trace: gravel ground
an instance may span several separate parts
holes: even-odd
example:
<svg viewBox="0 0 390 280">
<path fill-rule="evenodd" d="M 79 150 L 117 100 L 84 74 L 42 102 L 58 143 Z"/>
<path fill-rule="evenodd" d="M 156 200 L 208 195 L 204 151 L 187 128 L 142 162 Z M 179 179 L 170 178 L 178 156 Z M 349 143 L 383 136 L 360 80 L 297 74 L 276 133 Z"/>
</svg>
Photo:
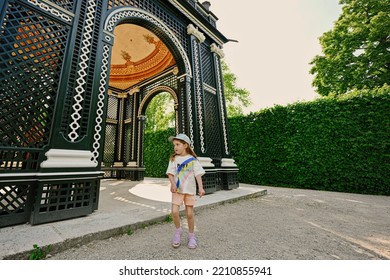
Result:
<svg viewBox="0 0 390 280">
<path fill-rule="evenodd" d="M 137 230 L 131 235 L 116 236 L 105 240 L 99 240 L 50 256 L 49 259 L 64 260 L 130 260 L 179 259 L 188 260 L 231 259 L 296 260 L 363 260 L 390 259 L 390 197 L 340 193 L 298 189 L 267 187 L 268 195 L 261 197 L 248 199 L 196 211 L 195 222 L 199 246 L 193 250 L 186 248 L 187 230 L 185 216 L 182 220 L 185 232 L 182 239 L 182 246 L 176 249 L 170 244 L 174 229 L 173 223 L 156 224 Z"/>
</svg>

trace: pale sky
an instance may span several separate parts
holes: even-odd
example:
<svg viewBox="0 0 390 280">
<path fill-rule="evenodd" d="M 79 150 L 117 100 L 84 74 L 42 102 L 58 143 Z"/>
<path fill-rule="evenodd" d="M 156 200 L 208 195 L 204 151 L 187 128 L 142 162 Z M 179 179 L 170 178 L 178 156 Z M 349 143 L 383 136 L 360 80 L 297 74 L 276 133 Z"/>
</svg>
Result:
<svg viewBox="0 0 390 280">
<path fill-rule="evenodd" d="M 318 38 L 325 32 L 331 30 L 341 12 L 341 8 L 338 4 L 338 0 L 242 0 L 238 1 L 228 0 L 208 0 L 211 4 L 210 10 L 218 17 L 217 28 L 228 38 L 238 40 L 238 43 L 230 42 L 223 46 L 226 61 L 230 69 L 237 77 L 237 83 L 239 87 L 249 89 L 253 105 L 246 109 L 245 112 L 255 112 L 268 107 L 272 107 L 277 104 L 285 105 L 301 101 L 313 100 L 319 96 L 311 85 L 313 77 L 309 72 L 311 67 L 309 63 L 317 54 L 321 54 L 321 48 Z"/>
</svg>

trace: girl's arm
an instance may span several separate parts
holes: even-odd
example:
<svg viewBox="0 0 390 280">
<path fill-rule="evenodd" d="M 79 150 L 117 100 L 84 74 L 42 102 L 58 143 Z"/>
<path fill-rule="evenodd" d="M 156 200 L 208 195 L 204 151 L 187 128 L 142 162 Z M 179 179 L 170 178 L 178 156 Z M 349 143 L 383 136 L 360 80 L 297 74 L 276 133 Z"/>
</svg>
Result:
<svg viewBox="0 0 390 280">
<path fill-rule="evenodd" d="M 177 191 L 176 184 L 174 179 L 174 175 L 169 173 L 168 176 L 169 180 L 171 184 L 171 192 L 174 193 Z"/>
<path fill-rule="evenodd" d="M 205 192 L 203 187 L 202 176 L 204 174 L 200 175 L 199 175 L 195 177 L 198 185 L 198 193 L 201 198 L 204 194 L 205 196 Z"/>
</svg>

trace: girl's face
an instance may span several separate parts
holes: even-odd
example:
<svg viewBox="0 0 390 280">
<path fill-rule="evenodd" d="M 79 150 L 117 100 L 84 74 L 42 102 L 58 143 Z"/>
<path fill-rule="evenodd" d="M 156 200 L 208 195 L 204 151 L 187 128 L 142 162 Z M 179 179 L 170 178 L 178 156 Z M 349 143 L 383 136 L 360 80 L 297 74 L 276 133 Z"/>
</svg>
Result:
<svg viewBox="0 0 390 280">
<path fill-rule="evenodd" d="M 183 156 L 187 154 L 186 150 L 188 146 L 188 144 L 186 143 L 182 143 L 181 141 L 177 140 L 173 140 L 174 152 L 175 150 L 176 155 Z"/>
</svg>

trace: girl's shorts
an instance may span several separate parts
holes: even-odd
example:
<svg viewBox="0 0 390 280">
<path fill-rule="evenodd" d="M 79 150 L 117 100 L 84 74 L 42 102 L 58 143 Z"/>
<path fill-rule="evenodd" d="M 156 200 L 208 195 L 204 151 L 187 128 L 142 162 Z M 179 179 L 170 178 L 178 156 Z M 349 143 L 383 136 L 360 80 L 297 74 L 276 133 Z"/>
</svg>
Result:
<svg viewBox="0 0 390 280">
<path fill-rule="evenodd" d="M 180 206 L 184 203 L 184 205 L 189 206 L 194 206 L 195 202 L 195 195 L 187 194 L 176 193 L 172 193 L 172 204 L 174 204 Z"/>
</svg>

